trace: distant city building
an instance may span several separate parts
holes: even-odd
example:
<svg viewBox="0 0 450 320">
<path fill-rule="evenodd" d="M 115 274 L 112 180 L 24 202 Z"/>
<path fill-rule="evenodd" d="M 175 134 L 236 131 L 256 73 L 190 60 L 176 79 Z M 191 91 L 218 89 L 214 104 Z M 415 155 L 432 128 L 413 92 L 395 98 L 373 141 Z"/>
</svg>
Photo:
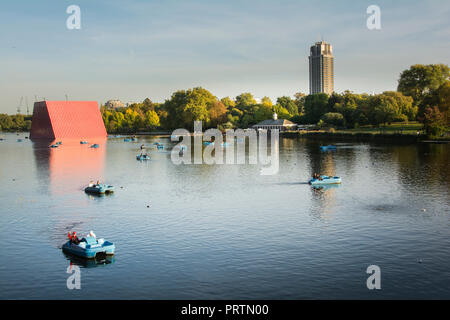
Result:
<svg viewBox="0 0 450 320">
<path fill-rule="evenodd" d="M 322 93 L 326 93 L 330 95 L 334 92 L 334 57 L 332 51 L 332 45 L 323 41 L 314 43 L 316 44 L 310 47 L 309 66 L 310 94 Z"/>
<path fill-rule="evenodd" d="M 296 124 L 288 120 L 284 119 L 278 119 L 276 113 L 273 114 L 273 119 L 264 120 L 264 121 L 258 123 L 251 128 L 258 129 L 270 130 L 277 129 L 281 132 L 281 131 L 296 130 L 297 126 Z"/>
<path fill-rule="evenodd" d="M 118 108 L 125 107 L 125 105 L 122 101 L 118 100 L 110 100 L 106 102 L 105 105 L 108 108 L 116 109 Z"/>
</svg>

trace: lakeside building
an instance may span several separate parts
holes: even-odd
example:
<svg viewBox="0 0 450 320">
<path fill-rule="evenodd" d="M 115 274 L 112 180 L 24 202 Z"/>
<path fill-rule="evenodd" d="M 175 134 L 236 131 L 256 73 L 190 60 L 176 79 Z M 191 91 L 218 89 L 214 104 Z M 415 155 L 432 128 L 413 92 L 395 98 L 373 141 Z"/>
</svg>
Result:
<svg viewBox="0 0 450 320">
<path fill-rule="evenodd" d="M 280 132 L 285 131 L 296 130 L 297 128 L 297 124 L 285 119 L 278 119 L 276 113 L 273 114 L 273 119 L 263 120 L 265 121 L 260 122 L 253 126 L 251 127 L 258 130 L 259 129 L 269 130 L 278 129 Z"/>
<path fill-rule="evenodd" d="M 115 99 L 117 100 L 109 100 L 105 103 L 105 107 L 112 109 L 122 108 L 126 106 L 125 105 L 121 100 Z"/>
<path fill-rule="evenodd" d="M 332 50 L 332 45 L 323 41 L 314 43 L 316 44 L 310 47 L 309 66 L 309 74 L 310 90 L 310 94 L 325 93 L 331 95 L 334 91 L 334 58 Z"/>
<path fill-rule="evenodd" d="M 35 102 L 33 112 L 32 123 L 30 133 L 30 139 L 59 139 L 63 138 L 70 139 L 79 139 L 107 137 L 107 134 L 99 108 L 97 101 L 42 101 L 40 102 Z"/>
</svg>

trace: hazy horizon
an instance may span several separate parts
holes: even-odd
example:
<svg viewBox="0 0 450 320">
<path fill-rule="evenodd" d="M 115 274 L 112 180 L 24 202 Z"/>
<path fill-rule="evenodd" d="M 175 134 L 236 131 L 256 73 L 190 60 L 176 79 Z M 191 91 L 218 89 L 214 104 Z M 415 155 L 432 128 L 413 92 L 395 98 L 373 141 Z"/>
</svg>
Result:
<svg viewBox="0 0 450 320">
<path fill-rule="evenodd" d="M 22 96 L 27 98 L 31 113 L 34 100 L 65 100 L 67 93 L 69 100 L 92 100 L 104 102 L 110 99 L 119 99 L 124 102 L 141 101 L 147 97 L 156 102 L 162 102 L 177 90 L 200 86 L 206 88 L 219 98 L 226 96 L 234 97 L 243 92 L 251 92 L 257 99 L 267 95 L 273 100 L 282 95 L 292 96 L 297 92 L 309 93 L 309 47 L 322 38 L 333 45 L 335 60 L 335 92 L 350 90 L 357 93 L 396 90 L 399 73 L 414 64 L 450 63 L 450 2 L 441 0 L 417 1 L 400 0 L 394 3 L 387 1 L 323 1 L 319 3 L 303 1 L 146 1 L 132 0 L 124 4 L 119 1 L 44 1 L 38 3 L 23 1 L 2 4 L 0 15 L 1 39 L 0 61 L 2 73 L 0 113 L 15 113 Z M 81 30 L 66 29 L 66 8 L 73 3 L 81 7 Z M 373 4 L 381 7 L 381 30 L 368 30 L 366 26 L 367 7 Z M 26 114 L 25 99 L 20 109 Z"/>
</svg>

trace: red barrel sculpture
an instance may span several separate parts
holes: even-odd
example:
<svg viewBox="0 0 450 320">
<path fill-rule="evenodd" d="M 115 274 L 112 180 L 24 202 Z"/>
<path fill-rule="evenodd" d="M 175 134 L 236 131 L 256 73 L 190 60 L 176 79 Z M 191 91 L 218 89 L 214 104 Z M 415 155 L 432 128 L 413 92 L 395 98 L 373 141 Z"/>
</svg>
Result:
<svg viewBox="0 0 450 320">
<path fill-rule="evenodd" d="M 35 102 L 34 107 L 30 135 L 30 139 L 85 139 L 97 137 L 107 137 L 107 133 L 103 121 L 98 105 L 97 101 L 43 101 L 39 102 Z"/>
</svg>

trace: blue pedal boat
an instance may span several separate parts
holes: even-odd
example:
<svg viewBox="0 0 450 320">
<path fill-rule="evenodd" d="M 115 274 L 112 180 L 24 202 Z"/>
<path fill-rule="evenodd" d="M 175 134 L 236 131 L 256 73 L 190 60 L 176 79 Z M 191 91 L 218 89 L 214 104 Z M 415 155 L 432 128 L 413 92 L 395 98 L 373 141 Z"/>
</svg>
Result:
<svg viewBox="0 0 450 320">
<path fill-rule="evenodd" d="M 55 143 L 57 144 L 55 145 L 62 145 L 62 142 L 60 141 Z"/>
<path fill-rule="evenodd" d="M 87 193 L 100 194 L 110 193 L 114 192 L 114 187 L 110 185 L 103 184 L 99 184 L 99 185 L 90 186 L 86 187 L 84 191 Z"/>
<path fill-rule="evenodd" d="M 48 147 L 53 148 L 58 148 L 59 146 L 60 145 L 53 144 Z"/>
<path fill-rule="evenodd" d="M 341 178 L 339 177 L 331 177 L 323 175 L 318 179 L 314 179 L 314 178 L 309 180 L 309 184 L 313 185 L 314 186 L 321 185 L 336 184 L 340 184 L 341 182 Z"/>
<path fill-rule="evenodd" d="M 145 160 L 150 160 L 150 156 L 146 155 L 139 155 L 135 158 L 140 161 Z"/>
<path fill-rule="evenodd" d="M 160 150 L 164 149 L 164 146 L 162 144 L 158 144 L 157 147 L 158 150 Z"/>
<path fill-rule="evenodd" d="M 88 144 L 88 142 L 86 141 L 80 141 L 80 144 Z"/>
<path fill-rule="evenodd" d="M 62 250 L 68 253 L 85 258 L 90 259 L 95 258 L 97 254 L 113 255 L 115 250 L 115 245 L 111 242 L 100 239 L 97 240 L 95 237 L 85 237 L 87 238 L 82 238 L 79 244 L 72 243 L 71 241 L 67 241 L 62 247 Z"/>
<path fill-rule="evenodd" d="M 334 145 L 329 145 L 325 146 L 320 146 L 320 149 L 323 151 L 331 150 L 335 150 L 338 148 Z"/>
<path fill-rule="evenodd" d="M 92 148 L 99 148 L 99 144 L 93 144 L 89 147 Z"/>
</svg>

